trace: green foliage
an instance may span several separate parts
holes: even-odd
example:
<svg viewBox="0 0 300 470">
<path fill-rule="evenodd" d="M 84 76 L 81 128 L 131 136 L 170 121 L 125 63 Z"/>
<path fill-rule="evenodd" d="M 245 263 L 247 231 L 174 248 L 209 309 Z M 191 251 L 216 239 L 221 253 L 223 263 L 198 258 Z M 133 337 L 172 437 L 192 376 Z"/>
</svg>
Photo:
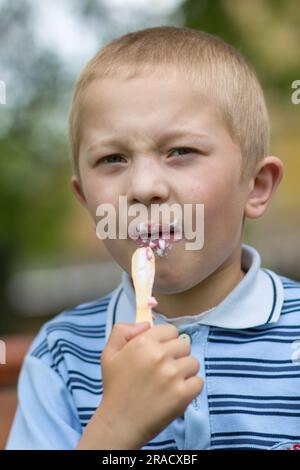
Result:
<svg viewBox="0 0 300 470">
<path fill-rule="evenodd" d="M 1 8 L 0 20 L 1 42 L 1 61 L 7 88 L 7 104 L 0 107 L 0 205 L 1 211 L 0 250 L 12 252 L 14 258 L 52 253 L 61 246 L 60 228 L 68 209 L 68 201 L 66 184 L 68 167 L 65 128 L 61 124 L 61 115 L 67 112 L 65 98 L 66 88 L 69 84 L 65 77 L 62 65 L 52 52 L 41 49 L 32 36 L 32 26 L 31 3 L 22 1 L 11 2 L 5 1 Z"/>
</svg>

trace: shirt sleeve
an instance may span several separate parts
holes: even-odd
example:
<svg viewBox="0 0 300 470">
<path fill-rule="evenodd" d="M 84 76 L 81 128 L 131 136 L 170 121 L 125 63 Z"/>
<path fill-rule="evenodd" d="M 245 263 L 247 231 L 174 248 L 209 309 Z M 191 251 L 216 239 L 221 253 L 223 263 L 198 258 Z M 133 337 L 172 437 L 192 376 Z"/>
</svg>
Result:
<svg viewBox="0 0 300 470">
<path fill-rule="evenodd" d="M 82 432 L 81 426 L 76 411 L 74 403 L 67 387 L 60 375 L 47 364 L 38 358 L 30 355 L 25 358 L 19 379 L 18 388 L 18 405 L 14 420 L 9 436 L 6 448 L 8 450 L 70 450 L 75 448 L 81 436 Z"/>
</svg>

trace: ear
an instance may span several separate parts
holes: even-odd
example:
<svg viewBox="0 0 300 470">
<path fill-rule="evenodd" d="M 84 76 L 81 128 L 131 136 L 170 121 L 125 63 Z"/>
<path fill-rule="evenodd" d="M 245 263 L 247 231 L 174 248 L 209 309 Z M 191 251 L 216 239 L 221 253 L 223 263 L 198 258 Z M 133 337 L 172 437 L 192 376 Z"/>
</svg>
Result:
<svg viewBox="0 0 300 470">
<path fill-rule="evenodd" d="M 80 179 L 76 176 L 72 174 L 71 180 L 71 184 L 72 190 L 76 197 L 82 205 L 84 207 L 88 210 L 89 214 L 90 213 L 88 207 L 87 202 L 85 197 Z M 92 216 L 92 226 L 94 232 L 96 229 L 96 224 Z"/>
<path fill-rule="evenodd" d="M 246 204 L 244 213 L 247 218 L 258 218 L 263 215 L 267 208 L 275 191 L 281 180 L 283 175 L 283 164 L 281 160 L 274 156 L 267 156 L 259 163 L 254 173 L 251 183 L 252 188 Z"/>
<path fill-rule="evenodd" d="M 82 205 L 86 208 L 87 208 L 87 204 L 86 200 L 82 187 L 82 185 L 79 178 L 77 176 L 73 175 L 72 174 L 71 180 L 71 184 L 72 190 L 76 197 Z"/>
</svg>

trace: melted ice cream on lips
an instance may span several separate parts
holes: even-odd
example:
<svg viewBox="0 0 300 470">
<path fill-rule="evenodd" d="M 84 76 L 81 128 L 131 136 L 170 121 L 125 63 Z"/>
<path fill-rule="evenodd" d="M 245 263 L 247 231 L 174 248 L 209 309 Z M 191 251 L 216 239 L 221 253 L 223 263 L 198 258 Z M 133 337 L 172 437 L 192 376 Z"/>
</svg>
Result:
<svg viewBox="0 0 300 470">
<path fill-rule="evenodd" d="M 157 255 L 161 257 L 166 255 L 167 253 L 172 247 L 173 242 L 177 239 L 176 235 L 178 231 L 176 221 L 167 226 L 159 224 L 152 225 L 147 222 L 140 223 L 137 227 L 137 231 L 139 235 L 137 242 L 140 246 L 150 247 Z"/>
</svg>

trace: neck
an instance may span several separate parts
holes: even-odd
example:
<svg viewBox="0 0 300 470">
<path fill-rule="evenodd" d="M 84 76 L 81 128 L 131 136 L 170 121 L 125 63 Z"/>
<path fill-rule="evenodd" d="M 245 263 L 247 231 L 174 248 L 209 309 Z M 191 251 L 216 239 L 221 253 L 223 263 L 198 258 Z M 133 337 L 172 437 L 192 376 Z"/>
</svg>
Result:
<svg viewBox="0 0 300 470">
<path fill-rule="evenodd" d="M 216 306 L 231 292 L 242 279 L 245 274 L 241 267 L 241 251 L 239 247 L 229 259 L 216 271 L 200 283 L 188 290 L 183 292 L 169 295 L 154 293 L 155 297 L 158 302 L 158 306 L 157 311 L 169 318 L 181 316 L 187 316 L 199 314 Z"/>
</svg>

